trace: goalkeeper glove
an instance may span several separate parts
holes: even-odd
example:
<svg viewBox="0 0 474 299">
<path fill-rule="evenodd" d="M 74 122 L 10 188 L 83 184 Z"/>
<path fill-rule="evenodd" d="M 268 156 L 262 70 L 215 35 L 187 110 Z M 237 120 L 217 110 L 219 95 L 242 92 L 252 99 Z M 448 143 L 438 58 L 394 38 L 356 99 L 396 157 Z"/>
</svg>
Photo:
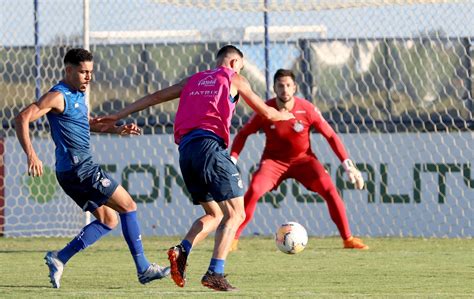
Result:
<svg viewBox="0 0 474 299">
<path fill-rule="evenodd" d="M 353 162 L 349 159 L 345 159 L 342 164 L 344 168 L 350 183 L 355 184 L 356 189 L 360 190 L 364 188 L 364 180 L 360 172 L 355 166 Z"/>
</svg>

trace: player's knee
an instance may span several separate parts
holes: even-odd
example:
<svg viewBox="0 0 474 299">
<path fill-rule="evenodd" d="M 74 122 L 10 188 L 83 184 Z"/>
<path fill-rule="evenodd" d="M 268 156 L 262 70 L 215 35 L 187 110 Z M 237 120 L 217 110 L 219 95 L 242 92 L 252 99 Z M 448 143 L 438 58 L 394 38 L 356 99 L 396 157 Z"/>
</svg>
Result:
<svg viewBox="0 0 474 299">
<path fill-rule="evenodd" d="M 129 196 L 128 195 L 127 199 L 120 202 L 119 207 L 120 210 L 117 212 L 122 213 L 132 212 L 137 210 L 137 206 L 134 200 Z"/>
<path fill-rule="evenodd" d="M 137 210 L 137 206 L 134 200 L 132 199 L 126 203 L 127 208 L 127 212 L 135 211 Z"/>
<path fill-rule="evenodd" d="M 340 199 L 340 195 L 338 190 L 337 189 L 333 184 L 331 187 L 325 189 L 324 191 L 327 195 L 328 198 L 335 199 Z"/>
<path fill-rule="evenodd" d="M 214 212 L 209 215 L 213 218 L 213 220 L 217 222 L 217 223 L 221 222 L 224 216 L 225 215 L 221 212 L 223 211 L 212 211 Z"/>
<path fill-rule="evenodd" d="M 330 202 L 335 202 L 340 201 L 342 200 L 338 191 L 335 187 L 333 188 L 329 188 L 324 190 L 319 193 L 321 195 L 325 201 Z"/>
<path fill-rule="evenodd" d="M 238 217 L 237 221 L 239 226 L 245 221 L 246 221 L 247 216 L 246 215 L 245 211 L 242 211 L 236 215 L 238 215 Z"/>
<path fill-rule="evenodd" d="M 97 209 L 97 210 L 93 212 L 93 214 L 99 222 L 105 225 L 111 229 L 114 229 L 118 224 L 118 220 L 117 213 L 111 208 L 106 207 L 108 206 L 102 206 Z"/>
<path fill-rule="evenodd" d="M 102 222 L 104 224 L 110 228 L 110 229 L 114 229 L 118 224 L 118 218 L 116 214 L 114 213 L 112 214 L 107 216 Z"/>
<path fill-rule="evenodd" d="M 219 222 L 221 221 L 224 215 L 221 209 L 214 209 L 206 211 L 206 215 L 210 217 L 213 220 L 211 221 Z"/>
<path fill-rule="evenodd" d="M 115 205 L 111 206 L 111 207 L 119 213 L 121 214 L 123 213 L 127 213 L 132 212 L 137 210 L 137 208 L 136 203 L 132 200 L 129 201 L 121 202 Z"/>
<path fill-rule="evenodd" d="M 225 218 L 227 219 L 227 221 L 232 223 L 237 226 L 241 226 L 239 225 L 245 221 L 245 219 L 246 215 L 244 210 L 230 210 L 227 214 Z"/>
<path fill-rule="evenodd" d="M 246 212 L 244 208 L 238 208 L 238 207 L 232 211 L 232 215 L 235 222 L 239 225 L 244 221 L 245 221 L 246 217 Z"/>
<path fill-rule="evenodd" d="M 124 213 L 136 211 L 137 210 L 137 206 L 135 202 L 128 192 L 121 186 L 119 186 L 108 201 L 107 206 L 111 207 L 111 208 L 120 213 Z"/>
</svg>

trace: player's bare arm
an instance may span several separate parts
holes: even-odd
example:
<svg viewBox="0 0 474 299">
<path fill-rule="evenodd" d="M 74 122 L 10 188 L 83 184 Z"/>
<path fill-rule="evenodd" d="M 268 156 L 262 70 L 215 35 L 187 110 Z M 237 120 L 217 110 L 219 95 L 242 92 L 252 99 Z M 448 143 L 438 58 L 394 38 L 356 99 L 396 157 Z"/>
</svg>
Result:
<svg viewBox="0 0 474 299">
<path fill-rule="evenodd" d="M 121 119 L 131 114 L 145 109 L 149 107 L 169 101 L 178 98 L 187 81 L 187 79 L 176 84 L 140 98 L 140 99 L 129 105 L 114 115 L 118 118 L 116 119 Z"/>
<path fill-rule="evenodd" d="M 139 99 L 118 112 L 107 116 L 103 116 L 91 119 L 90 124 L 94 126 L 99 125 L 99 132 L 106 132 L 115 130 L 115 123 L 119 120 L 131 114 L 145 109 L 149 107 L 179 98 L 182 90 L 187 82 L 187 78 L 178 83 L 169 87 L 157 91 L 151 94 L 145 96 Z"/>
<path fill-rule="evenodd" d="M 179 97 L 183 88 L 185 84 L 186 80 L 185 80 L 166 88 L 145 96 L 141 98 L 133 103 L 129 105 L 114 115 L 119 119 L 121 119 L 131 114 L 145 109 L 149 107 L 169 101 L 175 99 Z"/>
<path fill-rule="evenodd" d="M 110 126 L 106 123 L 101 123 L 96 121 L 92 118 L 89 119 L 90 130 L 91 132 L 108 133 L 116 134 L 121 135 L 140 135 L 141 133 L 141 129 L 134 123 L 126 124 L 118 126 L 114 125 Z"/>
<path fill-rule="evenodd" d="M 279 111 L 274 108 L 267 105 L 264 102 L 260 97 L 253 92 L 247 80 L 242 76 L 238 74 L 235 74 L 232 79 L 232 84 L 237 90 L 240 95 L 245 101 L 253 110 L 264 118 L 273 121 L 280 121 L 292 119 L 294 118 L 294 115 L 287 111 Z"/>
<path fill-rule="evenodd" d="M 59 92 L 48 92 L 37 102 L 31 104 L 22 110 L 15 118 L 15 126 L 17 137 L 27 157 L 28 169 L 28 175 L 33 176 L 41 176 L 43 173 L 43 166 L 42 162 L 38 157 L 33 147 L 29 133 L 29 123 L 33 122 L 51 111 L 58 113 L 62 112 L 64 109 L 64 100 L 63 95 Z"/>
</svg>

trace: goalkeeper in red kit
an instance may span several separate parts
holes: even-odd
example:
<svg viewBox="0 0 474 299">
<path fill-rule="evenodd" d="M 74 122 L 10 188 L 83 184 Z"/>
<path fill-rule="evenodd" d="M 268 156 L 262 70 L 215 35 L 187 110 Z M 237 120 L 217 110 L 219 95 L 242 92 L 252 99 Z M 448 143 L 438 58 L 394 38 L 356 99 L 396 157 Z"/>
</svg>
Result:
<svg viewBox="0 0 474 299">
<path fill-rule="evenodd" d="M 357 189 L 363 189 L 364 181 L 360 173 L 350 159 L 346 150 L 340 139 L 332 128 L 324 119 L 318 109 L 308 101 L 294 96 L 297 89 L 294 73 L 290 70 L 279 69 L 274 76 L 274 90 L 277 97 L 267 101 L 266 104 L 281 111 L 286 110 L 294 115 L 296 119 L 274 122 L 265 119 L 258 115 L 254 115 L 235 137 L 231 149 L 231 158 L 235 164 L 248 136 L 262 129 L 266 136 L 266 143 L 261 159 L 259 168 L 253 175 L 250 185 L 244 197 L 246 218 L 236 233 L 231 250 L 238 250 L 238 240 L 243 230 L 252 219 L 259 199 L 267 192 L 277 188 L 284 179 L 292 178 L 300 182 L 308 189 L 321 195 L 327 203 L 331 219 L 336 225 L 343 240 L 343 248 L 364 249 L 369 248 L 363 241 L 352 236 L 346 215 L 345 206 L 330 176 L 312 151 L 310 143 L 310 131 L 311 127 L 324 136 L 334 152 L 342 163 L 350 182 L 354 184 Z"/>
</svg>

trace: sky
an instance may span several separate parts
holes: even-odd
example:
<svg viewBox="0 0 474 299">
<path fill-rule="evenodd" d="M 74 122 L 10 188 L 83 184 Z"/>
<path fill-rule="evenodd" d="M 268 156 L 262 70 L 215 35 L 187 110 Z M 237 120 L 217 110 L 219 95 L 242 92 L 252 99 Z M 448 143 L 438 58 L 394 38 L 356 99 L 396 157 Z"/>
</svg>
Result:
<svg viewBox="0 0 474 299">
<path fill-rule="evenodd" d="M 268 14 L 270 26 L 299 26 L 322 25 L 327 28 L 327 38 L 379 37 L 411 37 L 427 31 L 440 30 L 449 36 L 474 36 L 474 0 L 468 0 L 460 4 L 410 5 L 394 5 L 390 6 L 303 12 L 272 12 Z M 202 34 L 196 38 L 201 40 L 233 37 L 232 32 L 238 32 L 249 26 L 263 26 L 263 12 L 220 11 L 212 9 L 181 7 L 157 3 L 151 0 L 90 0 L 90 31 L 157 30 L 197 30 Z M 72 36 L 82 36 L 83 28 L 83 0 L 38 0 L 39 44 L 49 44 L 61 38 L 66 40 Z M 22 46 L 34 44 L 34 0 L 0 0 L 0 46 Z"/>
</svg>

